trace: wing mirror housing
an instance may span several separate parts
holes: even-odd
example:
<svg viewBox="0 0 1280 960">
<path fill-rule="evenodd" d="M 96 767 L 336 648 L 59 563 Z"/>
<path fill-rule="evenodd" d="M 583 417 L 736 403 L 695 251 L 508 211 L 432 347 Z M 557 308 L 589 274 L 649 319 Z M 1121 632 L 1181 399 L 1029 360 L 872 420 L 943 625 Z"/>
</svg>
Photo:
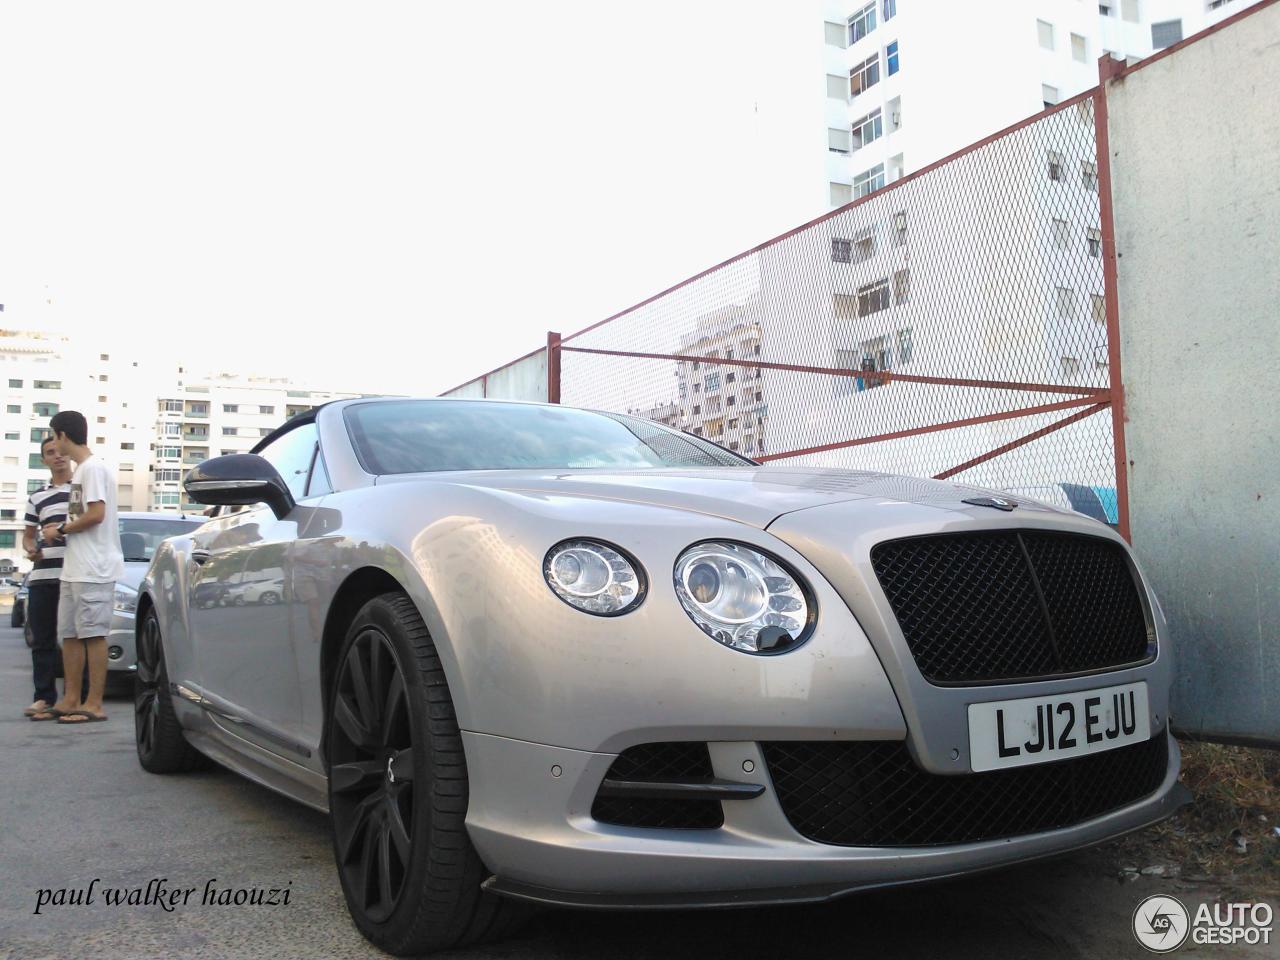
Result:
<svg viewBox="0 0 1280 960">
<path fill-rule="evenodd" d="M 193 502 L 214 505 L 248 505 L 266 502 L 278 519 L 284 517 L 293 509 L 295 502 L 286 484 L 272 465 L 265 459 L 255 454 L 231 454 L 208 459 L 189 471 L 183 481 L 183 487 Z"/>
</svg>

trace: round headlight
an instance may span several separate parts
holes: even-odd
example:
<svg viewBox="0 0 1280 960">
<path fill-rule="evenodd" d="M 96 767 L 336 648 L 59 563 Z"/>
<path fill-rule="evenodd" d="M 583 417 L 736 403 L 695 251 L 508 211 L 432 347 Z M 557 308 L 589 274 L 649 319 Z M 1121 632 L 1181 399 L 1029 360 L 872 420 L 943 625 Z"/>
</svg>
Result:
<svg viewBox="0 0 1280 960">
<path fill-rule="evenodd" d="M 817 611 L 804 582 L 772 556 L 743 544 L 728 542 L 704 542 L 688 548 L 678 557 L 674 571 L 675 590 L 685 611 L 703 631 L 726 646 L 749 653 L 777 653 L 794 648 L 807 637 Z"/>
<path fill-rule="evenodd" d="M 617 548 L 601 542 L 590 540 L 570 540 L 558 544 L 549 551 L 544 561 L 544 577 L 555 594 L 568 604 L 585 612 L 603 616 L 612 616 L 626 613 L 638 606 L 643 598 L 645 586 L 639 566 Z"/>
</svg>

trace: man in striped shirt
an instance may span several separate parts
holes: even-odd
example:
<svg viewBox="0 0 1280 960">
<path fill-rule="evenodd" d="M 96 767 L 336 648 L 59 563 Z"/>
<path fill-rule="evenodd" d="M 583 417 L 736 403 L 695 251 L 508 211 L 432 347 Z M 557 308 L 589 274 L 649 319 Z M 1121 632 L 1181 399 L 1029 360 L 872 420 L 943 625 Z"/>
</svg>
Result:
<svg viewBox="0 0 1280 960">
<path fill-rule="evenodd" d="M 28 578 L 27 616 L 31 626 L 33 675 L 35 691 L 33 703 L 24 712 L 28 717 L 43 713 L 57 701 L 55 678 L 60 658 L 57 633 L 57 616 L 60 591 L 59 587 L 66 544 L 65 536 L 48 543 L 41 538 L 40 531 L 47 524 L 64 522 L 67 517 L 73 463 L 59 452 L 51 436 L 41 443 L 41 458 L 51 472 L 51 483 L 30 495 L 25 516 L 23 543 L 26 556 L 34 563 Z"/>
</svg>

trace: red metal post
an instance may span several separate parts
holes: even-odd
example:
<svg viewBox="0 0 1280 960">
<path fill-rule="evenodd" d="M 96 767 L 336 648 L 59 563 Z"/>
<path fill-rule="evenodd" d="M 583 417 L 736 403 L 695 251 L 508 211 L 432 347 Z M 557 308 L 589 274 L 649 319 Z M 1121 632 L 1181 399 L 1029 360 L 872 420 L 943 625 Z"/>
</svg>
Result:
<svg viewBox="0 0 1280 960">
<path fill-rule="evenodd" d="M 561 352 L 561 335 L 557 332 L 548 332 L 547 337 L 547 402 L 556 404 L 560 404 L 560 374 Z"/>
<path fill-rule="evenodd" d="M 1094 98 L 1094 115 L 1100 214 L 1100 225 L 1108 349 L 1108 363 L 1114 451 L 1119 534 L 1131 542 L 1129 504 L 1128 475 L 1129 464 L 1126 447 L 1124 389 L 1121 367 L 1121 349 L 1118 298 L 1117 261 L 1112 199 L 1111 156 L 1108 127 L 1107 86 L 1110 79 L 1124 69 L 1124 62 L 1105 54 L 1098 60 L 1099 82 Z"/>
</svg>

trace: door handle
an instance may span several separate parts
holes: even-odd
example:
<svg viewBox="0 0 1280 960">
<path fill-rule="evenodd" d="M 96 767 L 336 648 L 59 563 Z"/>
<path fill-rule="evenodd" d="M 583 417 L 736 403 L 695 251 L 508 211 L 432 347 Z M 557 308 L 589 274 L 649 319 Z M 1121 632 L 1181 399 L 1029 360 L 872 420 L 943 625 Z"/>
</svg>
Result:
<svg viewBox="0 0 1280 960">
<path fill-rule="evenodd" d="M 192 561 L 198 565 L 202 565 L 208 561 L 211 557 L 210 551 L 197 549 L 191 552 L 190 557 Z"/>
</svg>

